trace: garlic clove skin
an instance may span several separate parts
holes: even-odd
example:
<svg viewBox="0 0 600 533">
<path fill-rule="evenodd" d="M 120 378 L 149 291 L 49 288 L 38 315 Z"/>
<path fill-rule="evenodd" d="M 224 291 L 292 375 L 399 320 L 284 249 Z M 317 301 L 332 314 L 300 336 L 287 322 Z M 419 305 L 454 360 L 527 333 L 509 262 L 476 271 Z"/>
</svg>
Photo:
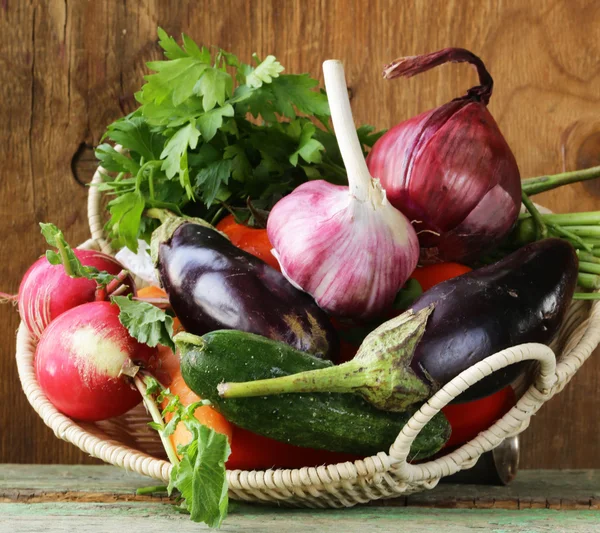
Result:
<svg viewBox="0 0 600 533">
<path fill-rule="evenodd" d="M 276 204 L 269 217 L 267 224 L 268 236 L 275 250 L 284 275 L 295 285 L 312 295 L 318 305 L 334 316 L 365 320 L 378 316 L 391 307 L 397 293 L 416 266 L 419 252 L 418 238 L 409 221 L 387 201 L 385 193 L 374 179 L 367 201 L 361 201 L 352 196 L 347 187 L 334 185 L 320 180 L 303 184 Z"/>
</svg>

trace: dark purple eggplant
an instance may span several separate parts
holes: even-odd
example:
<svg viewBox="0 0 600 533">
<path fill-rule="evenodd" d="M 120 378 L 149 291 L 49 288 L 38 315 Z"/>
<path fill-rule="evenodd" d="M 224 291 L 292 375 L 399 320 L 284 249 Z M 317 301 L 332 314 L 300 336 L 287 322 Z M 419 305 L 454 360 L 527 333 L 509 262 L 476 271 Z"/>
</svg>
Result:
<svg viewBox="0 0 600 533">
<path fill-rule="evenodd" d="M 295 348 L 323 358 L 333 358 L 338 348 L 338 339 L 328 317 L 307 294 L 293 287 L 283 275 L 256 257 L 234 246 L 227 238 L 209 225 L 169 217 L 153 235 L 153 258 L 171 305 L 186 331 L 198 335 L 220 329 L 234 329 L 253 333 L 284 342 Z"/>
<path fill-rule="evenodd" d="M 415 301 L 412 307 L 415 312 L 434 304 L 434 312 L 430 315 L 423 337 L 417 346 L 411 365 L 416 374 L 429 382 L 435 391 L 463 371 L 490 355 L 509 347 L 530 342 L 549 344 L 556 334 L 572 300 L 577 281 L 578 259 L 574 249 L 567 241 L 559 239 L 546 239 L 523 247 L 495 264 L 478 269 L 434 286 Z M 461 395 L 460 401 L 472 400 L 494 393 L 510 383 L 525 369 L 528 363 L 522 362 L 505 368 L 484 379 Z"/>
<path fill-rule="evenodd" d="M 403 411 L 411 404 L 422 401 L 463 371 L 492 354 L 514 345 L 531 342 L 548 344 L 556 334 L 571 302 L 577 281 L 578 261 L 574 248 L 563 239 L 546 239 L 526 246 L 494 264 L 443 282 L 424 293 L 414 304 L 412 309 L 380 326 L 366 337 L 354 359 L 341 365 L 258 382 L 226 384 L 222 387 L 226 397 L 259 396 L 289 392 L 356 392 L 381 409 Z M 511 382 L 523 368 L 522 364 L 513 366 L 485 378 L 459 399 L 467 400 L 491 394 Z"/>
</svg>

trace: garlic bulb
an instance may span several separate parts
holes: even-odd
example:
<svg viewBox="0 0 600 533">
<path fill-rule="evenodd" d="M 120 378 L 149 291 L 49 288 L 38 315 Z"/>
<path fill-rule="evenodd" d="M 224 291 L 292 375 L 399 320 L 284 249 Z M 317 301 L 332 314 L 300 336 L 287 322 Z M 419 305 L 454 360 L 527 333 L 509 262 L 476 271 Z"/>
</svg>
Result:
<svg viewBox="0 0 600 533">
<path fill-rule="evenodd" d="M 381 314 L 391 307 L 396 295 L 416 266 L 419 254 L 418 238 L 407 218 L 389 203 L 379 181 L 371 178 L 364 159 L 353 121 L 342 64 L 335 60 L 328 60 L 323 66 L 332 119 L 340 150 L 348 175 L 349 187 L 334 185 L 321 180 L 305 183 L 277 203 L 271 212 L 267 224 L 268 235 L 284 274 L 293 284 L 312 295 L 319 305 L 334 316 L 362 319 L 372 318 Z"/>
</svg>

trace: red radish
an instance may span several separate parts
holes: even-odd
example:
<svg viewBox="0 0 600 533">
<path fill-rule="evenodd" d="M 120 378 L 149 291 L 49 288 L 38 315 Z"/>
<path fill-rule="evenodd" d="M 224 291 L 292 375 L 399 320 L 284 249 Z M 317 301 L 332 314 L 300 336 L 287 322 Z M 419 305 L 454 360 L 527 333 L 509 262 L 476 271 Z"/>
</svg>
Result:
<svg viewBox="0 0 600 533">
<path fill-rule="evenodd" d="M 51 265 L 44 255 L 30 267 L 24 276 L 19 289 L 18 300 L 18 307 L 21 318 L 35 338 L 39 338 L 47 326 L 57 317 L 69 309 L 94 300 L 97 287 L 97 282 L 84 278 L 72 278 L 67 275 L 62 265 Z M 123 269 L 122 265 L 109 255 L 97 251 L 81 250 L 74 250 L 75 254 L 84 266 L 91 266 L 114 275 L 119 274 Z M 132 277 L 127 277 L 123 283 L 129 287 L 128 292 L 136 293 Z"/>
<path fill-rule="evenodd" d="M 140 343 L 130 336 L 127 330 L 119 321 L 119 306 L 107 302 L 89 302 L 67 311 L 51 323 L 44 332 L 36 349 L 35 364 L 37 381 L 49 400 L 59 411 L 72 418 L 85 421 L 97 421 L 121 415 L 137 405 L 142 399 L 127 377 L 120 374 L 123 363 L 129 358 L 135 363 L 150 367 L 156 362 L 156 349 Z"/>
</svg>

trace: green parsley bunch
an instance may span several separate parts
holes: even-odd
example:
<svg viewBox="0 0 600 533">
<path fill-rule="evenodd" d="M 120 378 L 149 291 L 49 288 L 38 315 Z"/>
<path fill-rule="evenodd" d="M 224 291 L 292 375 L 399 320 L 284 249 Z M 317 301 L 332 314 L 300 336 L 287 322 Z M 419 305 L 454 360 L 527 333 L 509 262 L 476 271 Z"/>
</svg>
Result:
<svg viewBox="0 0 600 533">
<path fill-rule="evenodd" d="M 155 207 L 168 209 L 177 213 L 201 217 L 213 224 L 229 210 L 251 225 L 255 223 L 254 213 L 268 210 L 283 196 L 307 180 L 322 179 L 339 184 L 347 184 L 346 175 L 333 132 L 329 125 L 329 106 L 324 91 L 317 89 L 318 82 L 307 74 L 282 74 L 284 67 L 271 54 L 262 60 L 253 55 L 253 64 L 243 63 L 234 55 L 223 50 L 200 47 L 187 36 L 183 34 L 183 47 L 159 28 L 159 43 L 168 59 L 147 63 L 154 73 L 145 77 L 146 82 L 135 96 L 141 107 L 110 125 L 103 138 L 122 146 L 125 151 L 117 151 L 113 144 L 103 143 L 97 147 L 96 155 L 106 172 L 99 188 L 111 197 L 108 207 L 111 217 L 107 224 L 107 231 L 116 248 L 126 246 L 136 252 L 138 238 L 148 238 L 158 222 L 144 215 L 145 209 Z M 365 151 L 383 132 L 374 133 L 372 126 L 362 126 L 357 130 Z"/>
</svg>

